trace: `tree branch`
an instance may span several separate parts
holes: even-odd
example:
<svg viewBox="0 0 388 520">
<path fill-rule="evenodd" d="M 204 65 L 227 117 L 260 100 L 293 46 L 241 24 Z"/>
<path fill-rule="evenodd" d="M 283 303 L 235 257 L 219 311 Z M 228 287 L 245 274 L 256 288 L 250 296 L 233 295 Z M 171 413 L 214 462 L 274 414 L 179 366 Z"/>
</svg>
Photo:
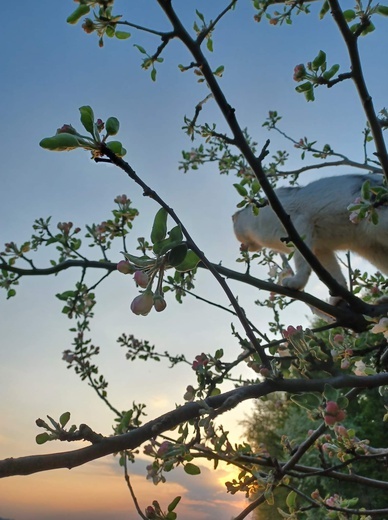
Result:
<svg viewBox="0 0 388 520">
<path fill-rule="evenodd" d="M 354 82 L 364 109 L 367 119 L 370 125 L 376 148 L 376 154 L 381 164 L 385 176 L 388 182 L 388 156 L 381 125 L 374 108 L 372 98 L 368 91 L 363 74 L 360 56 L 358 50 L 358 36 L 351 31 L 344 17 L 338 0 L 328 0 L 331 9 L 331 13 L 343 37 L 348 50 L 349 57 L 351 62 L 352 78 Z"/>
<path fill-rule="evenodd" d="M 105 456 L 122 451 L 135 449 L 146 441 L 174 428 L 180 424 L 199 417 L 210 408 L 216 411 L 221 408 L 229 410 L 246 400 L 259 398 L 274 392 L 282 391 L 293 394 L 303 392 L 323 392 L 326 384 L 338 389 L 347 388 L 373 388 L 388 385 L 388 373 L 381 373 L 371 376 L 358 376 L 344 375 L 316 380 L 297 379 L 293 380 L 267 380 L 256 385 L 244 386 L 216 396 L 209 397 L 202 402 L 190 402 L 151 421 L 125 434 L 102 438 L 98 443 L 84 448 L 66 452 L 6 459 L 0 462 L 0 478 L 16 475 L 26 475 L 59 468 L 66 468 L 70 469 Z"/>
</svg>

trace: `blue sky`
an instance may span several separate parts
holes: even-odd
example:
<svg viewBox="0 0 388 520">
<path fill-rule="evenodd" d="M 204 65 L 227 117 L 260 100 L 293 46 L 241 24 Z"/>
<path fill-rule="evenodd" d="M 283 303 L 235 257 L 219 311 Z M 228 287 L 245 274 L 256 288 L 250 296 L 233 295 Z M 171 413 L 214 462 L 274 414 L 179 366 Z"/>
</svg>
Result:
<svg viewBox="0 0 388 520">
<path fill-rule="evenodd" d="M 95 35 L 87 36 L 79 26 L 68 26 L 65 19 L 76 5 L 69 1 L 38 0 L 31 2 L 9 2 L 2 6 L 3 26 L 0 36 L 2 81 L 0 102 L 2 154 L 0 202 L 0 242 L 28 240 L 34 219 L 51 215 L 53 223 L 70 220 L 81 226 L 109 218 L 115 196 L 126 192 L 140 212 L 131 236 L 135 245 L 137 236 L 148 236 L 157 205 L 143 197 L 139 188 L 129 182 L 124 174 L 110 166 L 93 163 L 85 152 L 49 153 L 38 147 L 39 141 L 65 123 L 79 125 L 78 107 L 91 104 L 97 117 L 117 116 L 122 124 L 119 136 L 128 151 L 127 161 L 176 211 L 210 260 L 234 268 L 239 246 L 232 233 L 230 217 L 239 199 L 231 178 L 219 176 L 213 165 L 185 175 L 178 168 L 182 150 L 191 148 L 191 142 L 181 129 L 184 115 L 192 116 L 196 104 L 208 93 L 191 72 L 181 73 L 176 65 L 192 61 L 183 46 L 174 41 L 167 49 L 155 84 L 140 67 L 141 55 L 132 45 L 139 44 L 152 52 L 160 42 L 134 30 L 129 41 L 107 40 L 104 49 L 99 49 Z M 277 110 L 283 117 L 282 128 L 296 138 L 308 136 L 358 160 L 362 161 L 362 132 L 365 122 L 352 82 L 344 82 L 329 90 L 321 88 L 316 93 L 317 102 L 308 103 L 294 91 L 293 66 L 313 59 L 321 48 L 327 53 L 329 63 L 341 63 L 341 73 L 348 70 L 347 52 L 330 17 L 319 23 L 315 10 L 311 17 L 299 16 L 292 26 L 273 27 L 266 23 L 255 24 L 251 2 L 240 1 L 235 12 L 226 16 L 215 33 L 211 66 L 225 65 L 225 73 L 220 82 L 241 123 L 260 144 L 271 137 L 270 153 L 288 145 L 260 126 L 270 110 Z M 66 272 L 53 279 L 27 279 L 21 282 L 17 297 L 9 301 L 0 298 L 0 388 L 4 397 L 1 402 L 0 458 L 65 449 L 61 446 L 35 446 L 35 418 L 49 414 L 55 417 L 69 409 L 74 423 L 85 422 L 101 433 L 109 434 L 112 415 L 61 361 L 62 352 L 71 345 L 70 321 L 60 313 L 61 305 L 54 294 L 71 288 L 79 273 Z M 130 314 L 129 304 L 137 292 L 130 279 L 115 273 L 98 293 L 99 303 L 92 328 L 93 340 L 102 347 L 100 366 L 110 383 L 109 396 L 120 410 L 135 402 L 147 402 L 149 419 L 169 410 L 182 399 L 186 386 L 194 382 L 194 373 L 188 368 L 170 370 L 162 364 L 127 363 L 115 339 L 123 332 L 131 333 L 175 354 L 183 352 L 188 358 L 223 347 L 229 360 L 240 350 L 230 333 L 231 316 L 188 298 L 183 306 L 169 299 L 167 311 L 144 318 Z M 20 520 L 39 518 L 58 520 L 67 517 L 68 496 L 76 496 L 80 506 L 72 511 L 73 520 L 96 518 L 93 482 L 101 492 L 100 513 L 112 512 L 112 492 L 118 520 L 129 516 L 130 500 L 114 462 L 109 458 L 88 468 L 0 481 L 0 516 Z M 360 41 L 366 79 L 377 109 L 386 105 L 387 66 L 386 53 L 388 34 L 382 18 L 376 20 L 378 31 Z M 131 21 L 161 30 L 169 30 L 168 23 L 155 1 L 134 2 L 117 1 L 116 11 Z M 198 518 L 198 499 L 212 480 L 205 467 L 206 480 L 183 482 L 181 475 L 172 478 L 185 489 L 185 519 Z M 175 3 L 190 28 L 197 9 L 212 18 L 227 4 L 223 1 L 188 0 Z M 257 292 L 231 284 L 251 318 L 264 328 L 271 314 L 252 305 Z M 199 273 L 197 290 L 207 297 L 227 306 L 223 293 L 207 273 Z M 140 461 L 134 474 L 145 507 L 159 492 L 166 501 L 167 492 L 146 483 Z M 243 500 L 218 493 L 220 519 L 235 514 L 234 502 Z M 220 131 L 227 130 L 214 103 L 208 102 L 200 121 L 216 122 Z M 227 427 L 237 431 L 236 423 L 252 406 L 246 403 L 239 412 L 222 419 Z M 308 308 L 300 307 L 299 316 L 288 315 L 289 322 L 307 324 Z M 209 497 L 202 518 L 214 518 L 213 492 Z M 301 166 L 300 154 L 291 148 L 290 168 Z M 40 267 L 49 265 L 45 252 L 38 255 Z M 309 172 L 302 183 L 316 178 L 323 173 Z M 312 280 L 308 291 L 319 294 L 319 285 Z M 112 260 L 120 261 L 119 249 L 112 254 Z M 266 277 L 266 272 L 256 267 L 255 274 Z M 352 1 L 343 1 L 344 7 L 353 7 Z M 109 489 L 109 496 L 104 498 L 103 489 Z"/>
</svg>

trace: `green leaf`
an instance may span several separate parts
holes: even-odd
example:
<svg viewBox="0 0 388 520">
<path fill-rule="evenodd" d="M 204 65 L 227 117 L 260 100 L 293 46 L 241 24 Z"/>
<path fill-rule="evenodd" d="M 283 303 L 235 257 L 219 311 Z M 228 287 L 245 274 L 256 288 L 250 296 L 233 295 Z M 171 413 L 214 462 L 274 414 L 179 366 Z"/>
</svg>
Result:
<svg viewBox="0 0 388 520">
<path fill-rule="evenodd" d="M 154 81 L 156 81 L 157 71 L 154 67 L 151 71 L 151 77 L 152 81 L 156 82 Z"/>
<path fill-rule="evenodd" d="M 181 500 L 181 496 L 177 496 L 168 506 L 168 511 L 170 512 L 174 510 L 180 501 Z"/>
<path fill-rule="evenodd" d="M 207 41 L 207 49 L 211 52 L 213 52 L 213 41 L 210 37 Z"/>
<path fill-rule="evenodd" d="M 356 18 L 356 14 L 354 10 L 350 9 L 343 11 L 343 15 L 345 19 L 348 23 L 352 21 Z"/>
<path fill-rule="evenodd" d="M 109 149 L 119 157 L 123 157 L 127 153 L 125 147 L 124 149 L 121 143 L 122 142 L 116 141 L 109 141 L 111 142 L 107 142 L 106 145 Z"/>
<path fill-rule="evenodd" d="M 118 133 L 120 125 L 119 120 L 115 117 L 109 117 L 106 122 L 105 125 L 105 129 L 108 135 L 115 135 Z"/>
<path fill-rule="evenodd" d="M 164 208 L 160 208 L 156 214 L 154 219 L 153 226 L 151 232 L 151 240 L 153 244 L 159 242 L 165 238 L 167 233 L 167 221 L 168 213 Z"/>
<path fill-rule="evenodd" d="M 165 517 L 166 520 L 176 520 L 177 516 L 178 515 L 174 512 L 169 512 Z"/>
<path fill-rule="evenodd" d="M 115 27 L 110 25 L 109 24 L 106 28 L 105 33 L 107 37 L 112 38 L 115 36 Z"/>
<path fill-rule="evenodd" d="M 186 255 L 184 259 L 179 265 L 175 266 L 175 269 L 179 272 L 183 272 L 190 271 L 196 268 L 200 260 L 198 256 L 191 250 L 189 250 Z"/>
<path fill-rule="evenodd" d="M 59 300 L 63 301 L 67 301 L 68 299 L 73 297 L 75 293 L 74 291 L 70 290 L 68 291 L 64 291 L 66 292 L 56 294 L 56 296 Z"/>
<path fill-rule="evenodd" d="M 15 289 L 9 289 L 7 292 L 7 299 L 11 299 L 10 298 L 15 296 L 16 294 L 16 293 Z"/>
<path fill-rule="evenodd" d="M 69 15 L 66 21 L 70 24 L 76 24 L 82 16 L 87 15 L 90 11 L 90 7 L 86 5 L 82 4 L 74 11 Z"/>
<path fill-rule="evenodd" d="M 70 419 L 70 412 L 65 412 L 60 416 L 59 421 L 62 427 L 65 427 L 68 422 Z"/>
<path fill-rule="evenodd" d="M 116 38 L 123 40 L 127 39 L 131 37 L 131 34 L 127 32 L 123 31 L 116 31 L 115 34 Z"/>
<path fill-rule="evenodd" d="M 147 54 L 146 50 L 141 46 L 136 44 L 133 45 L 143 54 Z"/>
<path fill-rule="evenodd" d="M 251 188 L 252 191 L 255 195 L 259 192 L 260 188 L 260 184 L 258 180 L 256 179 L 254 179 L 252 183 Z"/>
<path fill-rule="evenodd" d="M 313 70 L 316 71 L 326 62 L 326 54 L 324 51 L 320 50 L 318 54 L 311 64 Z"/>
<path fill-rule="evenodd" d="M 138 257 L 125 252 L 121 252 L 127 260 L 128 260 L 136 266 L 144 268 L 155 264 L 155 260 L 147 256 Z"/>
<path fill-rule="evenodd" d="M 388 16 L 388 6 L 378 5 L 376 10 L 376 14 L 377 13 L 384 16 Z"/>
<path fill-rule="evenodd" d="M 236 183 L 237 184 L 233 184 L 233 185 L 239 194 L 240 196 L 245 197 L 249 194 L 248 193 L 246 189 L 240 184 Z"/>
<path fill-rule="evenodd" d="M 314 91 L 312 87 L 311 88 L 311 89 L 304 92 L 305 97 L 308 102 L 310 101 L 314 101 L 315 99 L 314 95 Z"/>
<path fill-rule="evenodd" d="M 204 24 L 205 22 L 204 15 L 196 9 L 196 13 L 198 17 Z"/>
<path fill-rule="evenodd" d="M 323 395 L 327 402 L 328 401 L 337 401 L 339 395 L 339 391 L 330 385 L 326 384 L 325 385 Z"/>
<path fill-rule="evenodd" d="M 43 148 L 52 151 L 69 151 L 80 147 L 80 143 L 75 135 L 66 133 L 61 133 L 54 136 L 42 139 L 39 144 Z"/>
<path fill-rule="evenodd" d="M 298 93 L 306 92 L 307 91 L 311 89 L 312 89 L 312 83 L 309 81 L 307 81 L 302 84 L 297 86 L 295 89 Z"/>
<path fill-rule="evenodd" d="M 362 186 L 361 191 L 362 198 L 366 200 L 370 200 L 371 196 L 370 183 L 370 181 L 368 180 L 364 182 Z"/>
<path fill-rule="evenodd" d="M 183 240 L 183 236 L 182 231 L 180 225 L 176 225 L 178 226 L 174 226 L 169 232 L 169 236 L 172 240 L 176 241 L 181 240 L 179 241 Z"/>
<path fill-rule="evenodd" d="M 180 244 L 169 251 L 169 252 L 166 259 L 168 264 L 172 266 L 173 267 L 177 266 L 183 262 L 186 256 L 187 252 L 187 245 L 185 244 Z"/>
<path fill-rule="evenodd" d="M 326 15 L 330 8 L 329 2 L 326 0 L 324 2 L 320 12 L 319 14 L 319 18 L 322 19 L 323 19 L 325 15 Z"/>
<path fill-rule="evenodd" d="M 36 436 L 36 443 L 40 445 L 45 443 L 46 442 L 50 440 L 50 436 L 48 433 L 44 432 L 45 433 L 41 433 Z"/>
<path fill-rule="evenodd" d="M 337 73 L 340 68 L 341 67 L 337 64 L 335 64 L 328 70 L 323 73 L 323 78 L 327 80 L 329 80 Z"/>
<path fill-rule="evenodd" d="M 345 409 L 346 409 L 349 403 L 349 401 L 347 397 L 343 396 L 339 396 L 336 401 L 340 409 L 344 410 Z"/>
<path fill-rule="evenodd" d="M 317 394 L 313 393 L 305 393 L 303 394 L 295 394 L 291 396 L 291 400 L 299 406 L 308 410 L 313 410 L 317 409 L 320 405 L 321 403 L 321 399 Z"/>
<path fill-rule="evenodd" d="M 291 491 L 287 496 L 286 501 L 286 503 L 289 509 L 291 510 L 295 510 L 296 504 L 296 499 L 297 495 L 295 491 Z"/>
<path fill-rule="evenodd" d="M 180 226 L 176 226 L 170 230 L 168 238 L 154 244 L 153 250 L 155 254 L 159 255 L 163 255 L 167 253 L 171 249 L 176 246 L 180 245 L 183 239 L 183 235 Z"/>
<path fill-rule="evenodd" d="M 94 114 L 92 108 L 89 106 L 83 106 L 79 108 L 79 109 L 81 116 L 81 122 L 88 133 L 89 132 L 94 138 Z"/>
<path fill-rule="evenodd" d="M 215 75 L 219 77 L 222 77 L 224 70 L 224 66 L 223 65 L 219 66 L 214 72 L 214 76 Z"/>
<path fill-rule="evenodd" d="M 361 35 L 364 36 L 368 34 L 373 32 L 375 29 L 375 27 L 373 23 L 371 21 L 367 26 L 362 32 Z"/>
<path fill-rule="evenodd" d="M 201 471 L 199 467 L 191 463 L 188 463 L 184 465 L 184 470 L 187 474 L 192 475 L 197 475 L 201 473 Z"/>
</svg>

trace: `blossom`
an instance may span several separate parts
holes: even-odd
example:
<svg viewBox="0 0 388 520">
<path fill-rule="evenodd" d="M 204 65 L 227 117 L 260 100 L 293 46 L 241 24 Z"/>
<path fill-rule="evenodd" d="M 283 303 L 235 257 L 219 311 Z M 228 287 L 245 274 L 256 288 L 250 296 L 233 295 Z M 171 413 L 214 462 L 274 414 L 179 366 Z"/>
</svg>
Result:
<svg viewBox="0 0 388 520">
<path fill-rule="evenodd" d="M 202 355 L 197 355 L 192 365 L 193 370 L 197 370 L 201 368 L 204 368 L 209 362 L 209 360 L 205 353 L 200 354 Z"/>
<path fill-rule="evenodd" d="M 296 335 L 300 332 L 302 332 L 302 326 L 298 325 L 295 329 L 295 327 L 291 325 L 289 326 L 288 326 L 286 330 L 282 330 L 282 334 L 285 339 L 291 338 L 292 336 Z"/>
<path fill-rule="evenodd" d="M 76 356 L 69 350 L 65 350 L 63 353 L 62 360 L 63 360 L 67 363 L 71 364 L 75 359 L 76 361 Z"/>
<path fill-rule="evenodd" d="M 388 338 L 388 318 L 386 317 L 384 317 L 380 319 L 380 320 L 370 331 L 376 334 L 379 333 L 383 333 L 385 338 Z"/>
<path fill-rule="evenodd" d="M 366 375 L 365 368 L 366 370 L 366 366 L 364 362 L 360 360 L 355 362 L 354 371 L 354 373 L 358 376 L 364 376 Z"/>
<path fill-rule="evenodd" d="M 73 223 L 71 222 L 59 222 L 57 225 L 58 229 L 63 232 L 64 235 L 68 235 L 73 225 Z"/>
<path fill-rule="evenodd" d="M 114 201 L 115 202 L 118 204 L 122 204 L 123 205 L 129 202 L 129 201 L 128 197 L 124 194 L 122 195 L 120 195 L 115 198 Z"/>
<path fill-rule="evenodd" d="M 352 211 L 349 216 L 349 220 L 354 224 L 356 224 L 360 222 L 359 213 L 356 211 Z"/>
<path fill-rule="evenodd" d="M 302 64 L 300 64 L 296 66 L 295 65 L 293 78 L 296 82 L 300 82 L 305 76 L 306 72 L 305 66 Z"/>
</svg>

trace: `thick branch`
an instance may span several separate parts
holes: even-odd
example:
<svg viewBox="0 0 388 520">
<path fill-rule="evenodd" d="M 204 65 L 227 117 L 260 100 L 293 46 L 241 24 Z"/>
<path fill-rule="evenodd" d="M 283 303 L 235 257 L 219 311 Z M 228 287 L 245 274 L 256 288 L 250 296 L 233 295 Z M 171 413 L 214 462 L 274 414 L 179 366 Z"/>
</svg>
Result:
<svg viewBox="0 0 388 520">
<path fill-rule="evenodd" d="M 207 398 L 204 402 L 191 402 L 165 414 L 126 434 L 103 438 L 99 443 L 81 449 L 53 454 L 39 455 L 16 458 L 10 458 L 0 461 L 0 478 L 16 475 L 26 475 L 49 470 L 63 468 L 70 469 L 105 456 L 125 450 L 134 450 L 146 441 L 174 428 L 180 424 L 198 417 L 206 413 L 205 408 L 229 410 L 246 400 L 258 398 L 279 391 L 287 392 L 291 394 L 305 392 L 323 392 L 326 384 L 338 389 L 347 388 L 373 388 L 388 385 L 388 373 L 383 373 L 371 376 L 355 376 L 345 375 L 317 380 L 296 379 L 292 380 L 268 380 L 259 384 L 238 388 L 217 396 Z"/>
</svg>

